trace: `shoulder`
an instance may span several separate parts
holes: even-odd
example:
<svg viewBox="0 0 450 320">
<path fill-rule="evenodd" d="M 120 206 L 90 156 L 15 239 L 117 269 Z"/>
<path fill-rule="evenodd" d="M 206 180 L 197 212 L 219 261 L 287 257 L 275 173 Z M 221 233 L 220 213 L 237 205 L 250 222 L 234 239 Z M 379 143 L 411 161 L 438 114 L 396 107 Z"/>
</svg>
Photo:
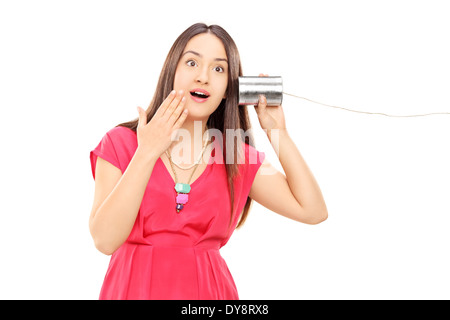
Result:
<svg viewBox="0 0 450 320">
<path fill-rule="evenodd" d="M 116 126 L 108 131 L 105 135 L 111 142 L 115 148 L 122 149 L 127 149 L 134 150 L 137 146 L 137 135 L 133 130 L 126 127 Z"/>
<path fill-rule="evenodd" d="M 246 143 L 242 143 L 239 149 L 238 154 L 239 152 L 238 160 L 240 175 L 245 178 L 252 180 L 261 166 L 265 159 L 265 153 L 257 149 L 257 148 Z"/>
<path fill-rule="evenodd" d="M 124 171 L 134 154 L 137 147 L 137 137 L 133 130 L 126 127 L 115 127 L 106 132 L 99 143 L 90 153 L 90 157 L 93 176 L 95 177 L 95 171 L 98 156 L 109 162 L 118 168 Z"/>
<path fill-rule="evenodd" d="M 112 151 L 122 164 L 128 164 L 131 158 L 134 154 L 136 150 L 138 145 L 136 133 L 132 130 L 126 127 L 116 126 L 108 131 L 105 135 L 107 144 Z"/>
<path fill-rule="evenodd" d="M 265 158 L 265 153 L 261 151 L 257 150 L 257 148 L 250 145 L 246 143 L 243 144 L 244 150 L 245 160 L 245 164 L 250 165 L 261 165 Z"/>
<path fill-rule="evenodd" d="M 106 134 L 111 138 L 125 138 L 129 139 L 136 138 L 136 134 L 133 130 L 126 127 L 120 126 L 116 126 L 108 131 Z"/>
</svg>

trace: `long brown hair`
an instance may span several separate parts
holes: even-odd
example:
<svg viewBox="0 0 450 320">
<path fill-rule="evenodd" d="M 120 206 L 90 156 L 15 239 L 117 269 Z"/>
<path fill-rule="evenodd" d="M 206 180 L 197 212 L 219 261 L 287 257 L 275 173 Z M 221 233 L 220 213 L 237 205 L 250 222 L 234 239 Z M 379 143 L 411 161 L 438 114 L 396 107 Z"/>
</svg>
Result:
<svg viewBox="0 0 450 320">
<path fill-rule="evenodd" d="M 217 25 L 212 25 L 208 26 L 203 23 L 198 23 L 191 26 L 182 33 L 175 41 L 168 54 L 162 69 L 152 101 L 146 111 L 147 115 L 147 123 L 150 121 L 164 100 L 173 89 L 174 79 L 177 66 L 185 47 L 190 39 L 199 34 L 206 33 L 211 33 L 218 37 L 222 42 L 225 48 L 228 61 L 229 71 L 228 81 L 226 93 L 227 98 L 222 100 L 218 107 L 209 117 L 207 123 L 207 128 L 220 130 L 224 140 L 226 140 L 226 130 L 231 129 L 235 130 L 242 129 L 246 135 L 237 135 L 238 142 L 240 140 L 254 147 L 254 139 L 251 130 L 247 132 L 251 127 L 247 107 L 238 105 L 238 77 L 242 75 L 242 70 L 239 53 L 236 44 L 227 32 L 221 27 Z M 233 179 L 239 173 L 238 165 L 238 161 L 224 161 L 226 169 L 231 202 L 230 224 L 233 219 L 234 197 L 234 188 Z M 238 224 L 237 228 L 241 227 L 246 219 L 252 203 L 252 199 L 248 197 Z M 129 128 L 136 132 L 138 123 L 138 117 L 134 120 L 116 125 Z M 235 158 L 241 153 L 237 148 L 239 143 L 228 143 L 225 141 L 222 144 L 226 155 L 226 145 L 234 146 L 233 154 Z"/>
</svg>

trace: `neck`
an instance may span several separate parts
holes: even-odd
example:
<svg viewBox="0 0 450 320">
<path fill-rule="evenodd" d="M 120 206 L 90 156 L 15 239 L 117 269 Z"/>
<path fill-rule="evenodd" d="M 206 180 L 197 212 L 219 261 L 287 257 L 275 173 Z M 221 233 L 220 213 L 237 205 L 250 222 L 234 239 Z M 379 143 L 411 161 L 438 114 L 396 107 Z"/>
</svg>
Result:
<svg viewBox="0 0 450 320">
<path fill-rule="evenodd" d="M 180 129 L 179 129 L 177 137 L 168 150 L 171 154 L 172 158 L 178 163 L 187 165 L 192 164 L 197 161 L 200 154 L 201 154 L 202 150 L 205 145 L 205 141 L 207 144 L 205 133 L 207 129 L 206 120 L 200 121 L 201 120 L 189 121 L 187 118 Z"/>
</svg>

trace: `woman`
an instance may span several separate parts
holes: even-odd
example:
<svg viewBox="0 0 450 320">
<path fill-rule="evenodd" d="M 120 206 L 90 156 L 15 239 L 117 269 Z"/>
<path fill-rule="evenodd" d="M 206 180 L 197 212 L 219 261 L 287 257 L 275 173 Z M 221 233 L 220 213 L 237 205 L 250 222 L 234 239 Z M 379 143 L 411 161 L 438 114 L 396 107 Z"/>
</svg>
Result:
<svg viewBox="0 0 450 320">
<path fill-rule="evenodd" d="M 239 299 L 236 287 L 225 262 L 218 251 L 229 239 L 234 229 L 244 222 L 253 200 L 273 211 L 294 220 L 314 225 L 326 219 L 327 211 L 320 189 L 302 157 L 287 132 L 282 107 L 267 107 L 263 95 L 255 108 L 261 126 L 276 149 L 286 177 L 264 160 L 265 154 L 254 149 L 247 109 L 238 105 L 238 77 L 242 75 L 239 53 L 234 42 L 225 30 L 216 25 L 195 24 L 182 33 L 174 43 L 165 61 L 153 99 L 147 111 L 138 107 L 139 116 L 136 120 L 118 125 L 107 133 L 90 155 L 95 184 L 94 201 L 89 223 L 91 233 L 98 250 L 112 256 L 100 295 L 100 299 Z M 182 140 L 174 136 L 182 133 Z"/>
</svg>

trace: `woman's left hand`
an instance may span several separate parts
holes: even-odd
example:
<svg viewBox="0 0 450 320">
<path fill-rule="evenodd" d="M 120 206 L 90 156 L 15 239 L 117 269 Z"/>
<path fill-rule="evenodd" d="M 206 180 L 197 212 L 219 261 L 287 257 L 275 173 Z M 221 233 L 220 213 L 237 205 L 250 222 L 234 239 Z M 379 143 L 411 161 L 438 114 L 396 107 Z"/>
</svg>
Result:
<svg viewBox="0 0 450 320">
<path fill-rule="evenodd" d="M 281 130 L 285 130 L 286 128 L 284 113 L 281 105 L 277 106 L 273 106 L 267 107 L 267 101 L 265 96 L 261 95 L 258 105 L 255 108 L 261 126 L 263 130 L 268 130 L 265 132 L 269 135 L 271 130 L 276 129 Z M 260 77 L 264 76 L 266 77 L 269 75 L 263 74 L 259 74 Z"/>
</svg>

